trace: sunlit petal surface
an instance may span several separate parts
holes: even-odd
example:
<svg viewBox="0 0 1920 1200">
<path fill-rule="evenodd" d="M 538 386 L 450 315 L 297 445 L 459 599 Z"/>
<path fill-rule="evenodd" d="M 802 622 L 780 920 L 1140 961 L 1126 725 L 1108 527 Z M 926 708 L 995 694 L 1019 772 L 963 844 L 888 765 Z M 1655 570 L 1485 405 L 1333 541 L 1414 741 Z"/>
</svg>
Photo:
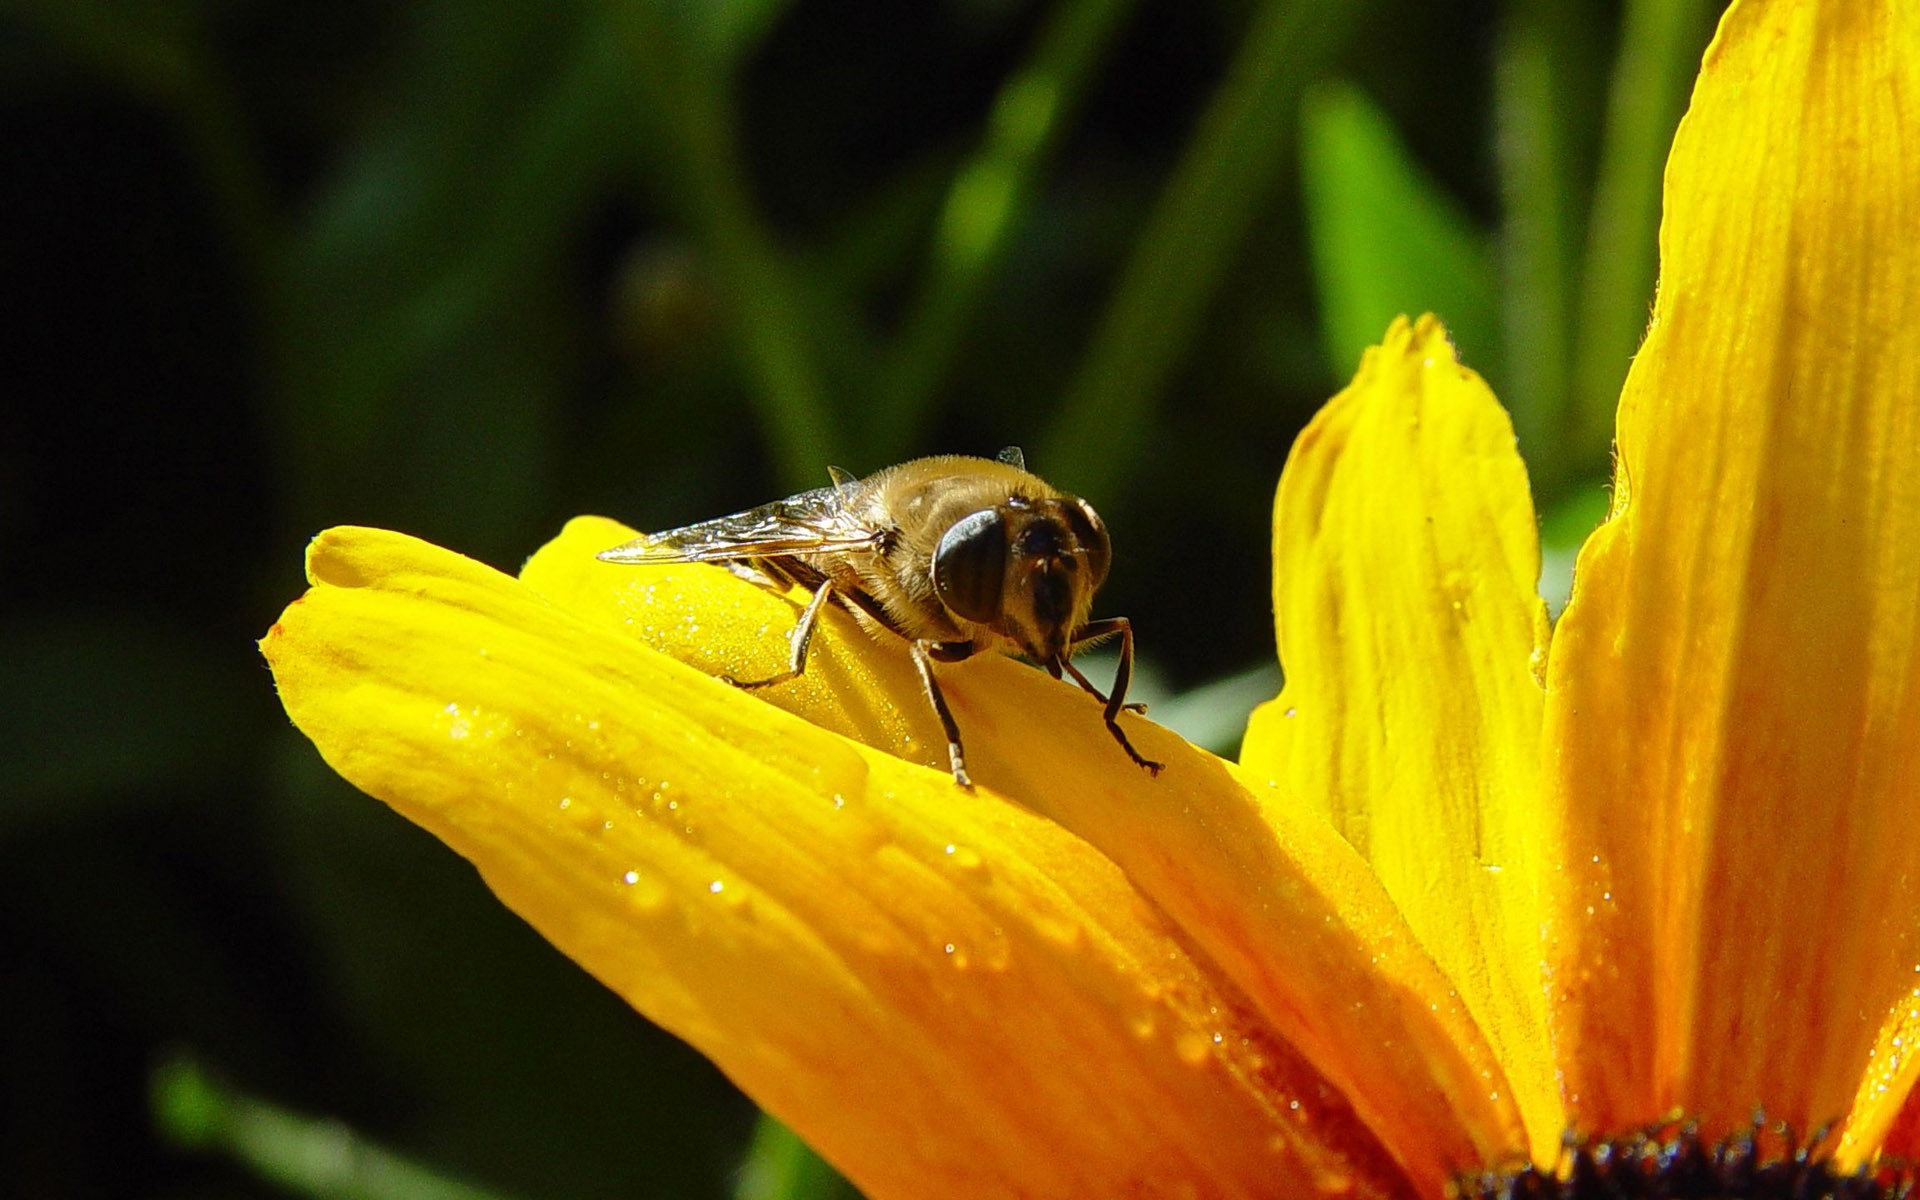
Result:
<svg viewBox="0 0 1920 1200">
<path fill-rule="evenodd" d="M 1519 1118 L 1498 1063 L 1460 1001 L 1363 861 L 1311 807 L 1265 785 L 1252 789 L 1233 767 L 1140 720 L 1126 719 L 1140 750 L 1168 764 L 1156 779 L 1133 765 L 1108 735 L 1093 699 L 1024 665 L 996 657 L 940 669 L 976 779 L 1077 833 L 1109 856 L 1217 969 L 1352 1102 L 1423 1190 L 1434 1191 L 1466 1163 L 1487 1161 L 1526 1148 Z M 611 523 L 582 518 L 530 561 L 522 574 L 528 585 L 577 614 L 713 671 L 736 671 L 743 658 L 778 664 L 797 606 L 709 566 L 692 579 L 592 562 L 591 553 L 631 535 Z M 940 739 L 900 642 L 866 635 L 840 613 L 814 645 L 836 686 L 782 685 L 755 695 L 876 746 L 922 758 Z M 703 644 L 696 626 L 717 612 L 761 645 Z"/>
<path fill-rule="evenodd" d="M 749 679 L 772 677 L 787 665 L 791 632 L 809 596 L 802 590 L 788 596 L 743 581 L 722 567 L 701 564 L 630 566 L 596 561 L 595 554 L 637 536 L 629 527 L 602 517 L 579 517 L 529 559 L 519 576 L 528 587 L 586 620 L 616 630 L 709 675 Z M 928 766 L 947 766 L 946 741 L 900 640 L 890 636 L 892 653 L 875 653 L 880 644 L 846 610 L 831 605 L 822 612 L 805 671 L 799 678 L 753 694 L 820 726 Z M 943 677 L 955 677 L 974 668 L 972 663 L 942 668 Z M 1072 700 L 1071 688 L 1057 699 Z"/>
<path fill-rule="evenodd" d="M 1185 941 L 1106 859 L 1057 825 L 933 772 L 854 744 L 711 680 L 480 565 L 398 534 L 346 528 L 321 536 L 309 556 L 313 590 L 288 610 L 263 643 L 290 713 L 338 771 L 467 855 L 506 904 L 655 1021 L 693 1043 L 877 1197 L 1032 1195 L 1258 1197 L 1285 1185 L 1365 1196 L 1410 1195 L 1409 1184 L 1340 1098 L 1239 994 L 1189 954 Z"/>
<path fill-rule="evenodd" d="M 1250 725 L 1241 761 L 1301 804 L 1317 806 L 1372 866 L 1418 936 L 1450 976 L 1505 1063 L 1538 1157 L 1550 1158 L 1565 1124 L 1546 1035 L 1538 905 L 1541 685 L 1548 626 L 1538 593 L 1538 538 L 1527 480 L 1507 416 L 1478 376 L 1459 365 L 1438 321 L 1397 322 L 1380 347 L 1369 351 L 1354 384 L 1329 403 L 1297 441 L 1280 484 L 1275 521 L 1275 610 L 1286 688 Z"/>
<path fill-rule="evenodd" d="M 1681 1105 L 1717 1130 L 1747 1122 L 1755 1106 L 1806 1128 L 1847 1116 L 1890 1009 L 1907 1001 L 1920 957 L 1920 839 L 1914 836 L 1920 780 L 1920 693 L 1915 676 L 1920 591 L 1920 167 L 1920 7 L 1890 0 L 1736 5 L 1711 49 L 1668 166 L 1660 289 L 1652 329 L 1622 398 L 1615 514 L 1584 551 L 1550 660 L 1547 735 L 1567 866 L 1557 885 L 1551 963 L 1560 1047 L 1575 1118 L 1583 1127 L 1622 1128 Z M 1891 1089 L 1872 1103 L 1899 1105 Z"/>
</svg>

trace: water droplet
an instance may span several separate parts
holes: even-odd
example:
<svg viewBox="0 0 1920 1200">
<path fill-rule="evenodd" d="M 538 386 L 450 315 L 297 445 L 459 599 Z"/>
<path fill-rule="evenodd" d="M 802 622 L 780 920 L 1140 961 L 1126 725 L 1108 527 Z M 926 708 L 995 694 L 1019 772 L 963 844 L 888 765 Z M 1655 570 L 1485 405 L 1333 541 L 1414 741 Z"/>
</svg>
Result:
<svg viewBox="0 0 1920 1200">
<path fill-rule="evenodd" d="M 447 730 L 449 738 L 458 740 L 467 738 L 471 731 L 471 722 L 467 714 L 464 714 L 457 703 L 448 703 L 442 712 L 450 719 Z"/>
<path fill-rule="evenodd" d="M 639 873 L 633 870 L 629 870 L 623 874 L 623 882 L 630 886 L 638 883 L 640 878 Z"/>
<path fill-rule="evenodd" d="M 708 886 L 709 892 L 713 894 L 721 894 L 725 889 L 725 885 L 723 881 L 717 879 L 710 882 Z"/>
<path fill-rule="evenodd" d="M 1296 706 L 1288 706 L 1283 712 L 1283 716 L 1287 718 L 1291 718 L 1296 716 L 1298 711 Z"/>
<path fill-rule="evenodd" d="M 843 809 L 846 804 L 846 799 L 841 793 L 834 793 L 832 797 L 833 807 L 837 810 Z M 1916 970 L 1920 970 L 1920 966 L 1916 966 Z"/>
<path fill-rule="evenodd" d="M 977 871 L 984 865 L 980 854 L 969 847 L 952 844 L 947 844 L 944 849 L 944 853 L 955 867 L 963 871 Z"/>
</svg>

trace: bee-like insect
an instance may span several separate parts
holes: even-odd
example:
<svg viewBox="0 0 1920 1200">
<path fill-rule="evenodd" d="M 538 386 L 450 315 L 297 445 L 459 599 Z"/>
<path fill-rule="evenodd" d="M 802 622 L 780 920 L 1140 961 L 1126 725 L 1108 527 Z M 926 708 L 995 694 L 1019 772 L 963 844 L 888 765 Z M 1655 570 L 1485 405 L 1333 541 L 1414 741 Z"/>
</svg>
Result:
<svg viewBox="0 0 1920 1200">
<path fill-rule="evenodd" d="M 780 588 L 798 585 L 814 593 L 791 632 L 789 668 L 765 679 L 724 681 L 746 689 L 788 682 L 803 673 L 816 622 L 825 603 L 837 601 L 870 627 L 877 626 L 906 639 L 927 696 L 944 729 L 955 783 L 970 788 L 960 733 L 933 671 L 933 662 L 958 662 L 984 650 L 1026 655 L 1059 679 L 1066 674 L 1103 704 L 1105 725 L 1132 761 L 1154 774 L 1163 766 L 1138 754 L 1117 721 L 1122 710 L 1145 711 L 1125 700 L 1133 663 L 1133 635 L 1127 618 L 1089 619 L 1092 599 L 1110 570 L 1111 550 L 1107 531 L 1091 506 L 1026 472 L 1019 448 L 1007 448 L 992 460 L 952 455 L 919 459 L 858 479 L 830 468 L 832 484 L 746 511 L 645 537 L 598 554 L 602 561 L 633 564 L 697 562 L 720 563 L 749 579 Z M 1119 660 L 1111 696 L 1102 692 L 1069 659 L 1084 644 L 1118 635 Z"/>
</svg>

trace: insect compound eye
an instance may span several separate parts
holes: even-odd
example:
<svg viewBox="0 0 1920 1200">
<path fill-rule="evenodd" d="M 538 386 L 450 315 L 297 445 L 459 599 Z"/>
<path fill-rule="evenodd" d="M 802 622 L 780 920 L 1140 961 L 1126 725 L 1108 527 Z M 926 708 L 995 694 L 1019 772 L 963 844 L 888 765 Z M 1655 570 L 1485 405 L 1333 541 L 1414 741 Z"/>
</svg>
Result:
<svg viewBox="0 0 1920 1200">
<path fill-rule="evenodd" d="M 933 558 L 933 585 L 939 600 L 953 613 L 972 622 L 991 625 L 999 620 L 1002 610 L 1008 553 L 1008 538 L 1005 520 L 997 510 L 989 509 L 975 512 L 954 524 L 940 539 Z"/>
<path fill-rule="evenodd" d="M 1105 526 L 1092 507 L 1085 500 L 1075 499 L 1073 505 L 1067 509 L 1069 523 L 1085 551 L 1093 587 L 1097 589 L 1106 579 L 1111 563 L 1111 545 Z"/>
</svg>

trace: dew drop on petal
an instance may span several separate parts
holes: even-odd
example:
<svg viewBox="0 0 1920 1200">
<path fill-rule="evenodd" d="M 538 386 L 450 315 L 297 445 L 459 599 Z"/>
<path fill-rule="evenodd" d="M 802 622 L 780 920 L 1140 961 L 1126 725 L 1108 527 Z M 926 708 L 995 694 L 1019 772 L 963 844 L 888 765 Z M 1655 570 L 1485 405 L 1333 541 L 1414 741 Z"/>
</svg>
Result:
<svg viewBox="0 0 1920 1200">
<path fill-rule="evenodd" d="M 1204 1065 L 1211 1056 L 1211 1043 L 1206 1034 L 1196 1030 L 1186 1030 L 1177 1035 L 1174 1042 L 1175 1053 L 1180 1060 L 1188 1066 L 1197 1067 Z"/>
<path fill-rule="evenodd" d="M 471 732 L 471 722 L 468 715 L 463 712 L 458 704 L 449 702 L 443 710 L 444 715 L 449 718 L 447 725 L 447 734 L 449 738 L 458 740 L 467 738 Z"/>
<path fill-rule="evenodd" d="M 977 871 L 984 865 L 982 856 L 972 848 L 955 844 L 947 844 L 944 848 L 944 852 L 951 864 L 962 871 Z"/>
</svg>

